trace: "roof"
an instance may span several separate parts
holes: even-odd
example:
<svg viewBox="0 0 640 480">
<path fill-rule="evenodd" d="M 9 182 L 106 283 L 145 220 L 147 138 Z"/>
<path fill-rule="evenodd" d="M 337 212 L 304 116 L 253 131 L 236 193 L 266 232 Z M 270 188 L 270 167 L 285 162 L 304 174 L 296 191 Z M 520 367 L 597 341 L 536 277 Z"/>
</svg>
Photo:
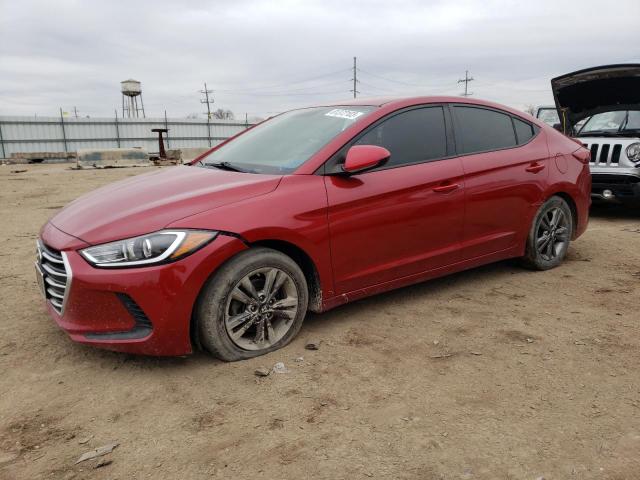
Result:
<svg viewBox="0 0 640 480">
<path fill-rule="evenodd" d="M 506 111 L 515 115 L 526 118 L 538 125 L 539 121 L 525 112 L 500 104 L 489 101 L 476 98 L 457 96 L 417 96 L 415 97 L 378 97 L 350 99 L 322 105 L 320 106 L 369 106 L 384 107 L 385 110 L 393 110 L 418 105 L 433 103 L 447 103 L 466 104 L 484 106 Z"/>
</svg>

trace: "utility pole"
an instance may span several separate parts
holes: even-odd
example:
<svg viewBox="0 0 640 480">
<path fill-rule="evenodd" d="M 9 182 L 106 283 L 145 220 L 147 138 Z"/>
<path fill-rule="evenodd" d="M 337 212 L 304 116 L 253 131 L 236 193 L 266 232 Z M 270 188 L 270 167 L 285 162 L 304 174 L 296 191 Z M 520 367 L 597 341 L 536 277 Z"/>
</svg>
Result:
<svg viewBox="0 0 640 480">
<path fill-rule="evenodd" d="M 467 71 L 469 70 L 465 71 L 465 78 L 463 79 L 458 80 L 458 83 L 464 83 L 465 85 L 465 90 L 463 94 L 461 94 L 465 97 L 467 97 L 473 94 L 472 92 L 468 92 L 468 86 L 469 82 L 473 81 L 474 79 L 473 77 L 469 77 L 469 72 Z"/>
<path fill-rule="evenodd" d="M 77 120 L 78 116 L 78 115 L 76 106 L 73 107 L 74 111 L 74 115 Z"/>
<path fill-rule="evenodd" d="M 214 91 L 207 89 L 206 81 L 204 84 L 204 90 L 199 92 L 205 95 L 205 100 L 200 100 L 201 103 L 206 103 L 207 107 L 207 132 L 208 144 L 210 148 L 212 146 L 211 131 L 210 127 L 211 115 L 211 111 L 210 106 L 212 102 L 213 104 L 213 99 L 209 100 L 209 93 L 211 93 Z"/>
<path fill-rule="evenodd" d="M 357 93 L 361 93 L 357 90 L 357 83 L 360 83 L 357 79 L 357 57 L 353 56 L 353 78 L 349 80 L 353 80 L 353 89 L 349 91 L 354 93 L 353 94 L 353 98 L 357 98 Z"/>
<path fill-rule="evenodd" d="M 207 119 L 210 120 L 211 118 L 211 112 L 210 105 L 214 102 L 213 98 L 209 99 L 209 94 L 214 92 L 211 90 L 207 89 L 207 85 L 205 81 L 204 86 L 204 90 L 201 90 L 200 93 L 205 95 L 205 99 L 199 101 L 203 104 L 207 104 Z"/>
</svg>

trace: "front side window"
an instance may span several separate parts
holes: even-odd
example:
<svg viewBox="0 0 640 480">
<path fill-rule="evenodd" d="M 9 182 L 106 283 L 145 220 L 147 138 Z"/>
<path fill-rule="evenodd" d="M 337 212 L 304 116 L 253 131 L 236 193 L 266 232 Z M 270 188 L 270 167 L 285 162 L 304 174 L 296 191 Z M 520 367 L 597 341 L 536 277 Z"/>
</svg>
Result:
<svg viewBox="0 0 640 480">
<path fill-rule="evenodd" d="M 421 108 L 410 110 L 394 115 L 371 129 L 355 142 L 356 145 L 372 145 L 381 146 L 390 151 L 391 155 L 384 167 L 412 164 L 445 157 L 447 156 L 447 141 L 443 108 L 439 106 Z"/>
<path fill-rule="evenodd" d="M 509 115 L 482 108 L 459 106 L 455 106 L 455 111 L 461 144 L 459 147 L 459 153 L 466 154 L 502 149 L 516 146 L 516 139 L 513 124 Z"/>
<path fill-rule="evenodd" d="M 346 106 L 342 107 L 319 107 L 290 111 L 266 121 L 207 155 L 199 163 L 204 166 L 221 167 L 254 173 L 265 173 L 284 174 L 292 172 L 309 159 L 336 136 L 356 122 L 360 121 L 376 107 L 369 106 Z"/>
</svg>

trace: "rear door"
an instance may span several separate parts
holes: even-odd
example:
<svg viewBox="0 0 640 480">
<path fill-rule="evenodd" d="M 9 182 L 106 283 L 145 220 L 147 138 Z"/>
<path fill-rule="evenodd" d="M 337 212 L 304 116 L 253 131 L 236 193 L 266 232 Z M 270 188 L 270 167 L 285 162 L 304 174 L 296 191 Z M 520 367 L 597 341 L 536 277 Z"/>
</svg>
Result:
<svg viewBox="0 0 640 480">
<path fill-rule="evenodd" d="M 459 260 L 459 244 L 462 234 L 464 202 L 463 173 L 460 159 L 448 157 L 453 154 L 451 131 L 445 122 L 445 106 L 425 106 L 392 114 L 373 126 L 351 144 L 381 145 L 391 152 L 390 160 L 381 168 L 352 176 L 330 175 L 325 177 L 328 199 L 332 262 L 337 293 L 344 293 L 390 281 L 454 263 Z M 349 145 L 333 161 L 335 168 L 341 161 Z"/>
<path fill-rule="evenodd" d="M 474 105 L 460 104 L 452 106 L 456 133 L 456 145 L 465 174 L 466 205 L 462 255 L 465 260 L 495 253 L 518 245 L 529 228 L 531 218 L 541 201 L 548 177 L 548 149 L 546 141 L 535 126 L 518 117 L 502 111 Z"/>
</svg>

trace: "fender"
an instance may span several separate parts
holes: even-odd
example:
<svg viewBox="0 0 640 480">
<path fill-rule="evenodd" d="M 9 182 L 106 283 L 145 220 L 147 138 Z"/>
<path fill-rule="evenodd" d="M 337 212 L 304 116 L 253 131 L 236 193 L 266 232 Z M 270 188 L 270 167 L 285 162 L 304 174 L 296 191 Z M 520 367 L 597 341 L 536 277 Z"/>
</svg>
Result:
<svg viewBox="0 0 640 480">
<path fill-rule="evenodd" d="M 318 273 L 323 297 L 330 296 L 334 293 L 327 213 L 327 197 L 323 177 L 315 175 L 288 175 L 283 177 L 277 188 L 268 194 L 227 205 L 181 219 L 169 224 L 166 228 L 198 228 L 223 231 L 239 237 L 249 244 L 262 241 L 276 240 L 292 244 L 307 254 L 313 262 Z M 298 200 L 292 202 L 292 197 Z"/>
</svg>

